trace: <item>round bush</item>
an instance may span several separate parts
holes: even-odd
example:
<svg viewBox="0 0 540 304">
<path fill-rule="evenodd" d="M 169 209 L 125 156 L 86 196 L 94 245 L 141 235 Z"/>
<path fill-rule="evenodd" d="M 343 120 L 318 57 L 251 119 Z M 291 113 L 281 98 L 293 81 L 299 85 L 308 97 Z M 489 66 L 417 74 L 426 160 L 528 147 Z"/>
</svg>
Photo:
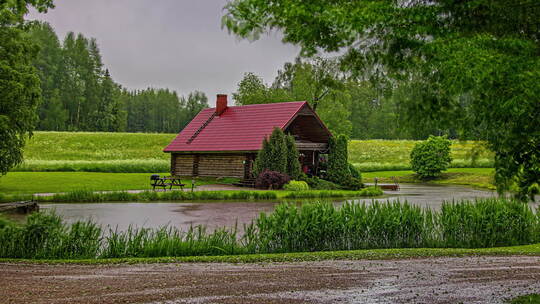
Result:
<svg viewBox="0 0 540 304">
<path fill-rule="evenodd" d="M 411 166 L 412 168 L 420 178 L 425 179 L 431 178 L 439 176 L 441 172 L 447 169 L 452 160 L 450 154 L 451 141 L 445 136 L 431 136 L 425 141 L 417 143 L 411 152 L 410 156 L 411 160 Z"/>
<path fill-rule="evenodd" d="M 284 190 L 291 191 L 303 191 L 310 190 L 310 188 L 308 184 L 304 181 L 297 181 L 293 180 L 284 186 Z"/>
</svg>

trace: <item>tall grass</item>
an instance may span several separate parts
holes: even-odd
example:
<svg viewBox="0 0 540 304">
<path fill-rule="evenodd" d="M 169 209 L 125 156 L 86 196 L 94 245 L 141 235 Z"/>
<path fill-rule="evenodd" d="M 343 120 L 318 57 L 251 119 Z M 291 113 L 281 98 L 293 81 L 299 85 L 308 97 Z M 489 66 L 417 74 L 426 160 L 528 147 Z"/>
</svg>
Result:
<svg viewBox="0 0 540 304">
<path fill-rule="evenodd" d="M 255 190 L 235 191 L 168 191 L 164 192 L 146 191 L 136 193 L 132 193 L 123 191 L 115 192 L 97 192 L 85 190 L 74 191 L 56 194 L 52 196 L 40 196 L 34 197 L 34 200 L 42 202 L 94 202 L 125 201 L 180 201 L 203 200 L 249 200 L 247 201 L 260 200 L 295 199 L 306 198 L 334 198 L 378 196 L 383 194 L 381 189 L 373 187 L 370 187 L 357 191 L 319 190 L 301 191 L 259 191 Z"/>
<path fill-rule="evenodd" d="M 159 229 L 137 228 L 131 227 L 125 231 L 109 229 L 107 234 L 90 221 L 65 225 L 57 215 L 37 213 L 30 216 L 26 224 L 20 225 L 0 220 L 0 257 L 8 258 L 59 259 L 144 257 L 227 255 L 257 253 L 271 253 L 388 248 L 477 248 L 531 244 L 540 241 L 540 213 L 534 212 L 528 206 L 517 201 L 500 199 L 486 199 L 473 202 L 465 201 L 445 203 L 439 213 L 406 203 L 395 202 L 364 204 L 348 203 L 338 208 L 329 203 L 317 202 L 299 205 L 283 203 L 270 214 L 261 213 L 252 223 L 244 226 L 244 233 L 240 236 L 236 227 L 218 229 L 210 232 L 203 226 L 193 227 L 184 232 L 172 227 L 164 227 Z"/>
</svg>

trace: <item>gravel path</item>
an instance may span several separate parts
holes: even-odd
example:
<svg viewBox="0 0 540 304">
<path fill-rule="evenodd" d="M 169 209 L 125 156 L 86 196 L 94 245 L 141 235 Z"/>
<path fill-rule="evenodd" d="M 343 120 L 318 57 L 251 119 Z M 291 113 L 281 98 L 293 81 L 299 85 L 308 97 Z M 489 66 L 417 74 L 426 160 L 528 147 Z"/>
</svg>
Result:
<svg viewBox="0 0 540 304">
<path fill-rule="evenodd" d="M 504 257 L 435 258 L 402 260 L 358 261 L 335 261 L 261 264 L 148 264 L 126 265 L 66 265 L 0 264 L 0 303 L 316 303 L 504 303 L 505 299 L 516 296 L 540 291 L 540 257 L 511 256 Z"/>
</svg>

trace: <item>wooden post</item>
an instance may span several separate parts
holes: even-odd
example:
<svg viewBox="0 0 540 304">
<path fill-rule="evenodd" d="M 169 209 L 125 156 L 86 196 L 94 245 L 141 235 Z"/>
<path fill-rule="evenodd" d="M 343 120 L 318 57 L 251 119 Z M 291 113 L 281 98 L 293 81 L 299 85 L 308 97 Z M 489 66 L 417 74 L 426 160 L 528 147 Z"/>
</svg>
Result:
<svg viewBox="0 0 540 304">
<path fill-rule="evenodd" d="M 175 176 L 176 170 L 176 154 L 172 153 L 171 154 L 171 163 L 170 172 L 171 176 Z"/>
</svg>

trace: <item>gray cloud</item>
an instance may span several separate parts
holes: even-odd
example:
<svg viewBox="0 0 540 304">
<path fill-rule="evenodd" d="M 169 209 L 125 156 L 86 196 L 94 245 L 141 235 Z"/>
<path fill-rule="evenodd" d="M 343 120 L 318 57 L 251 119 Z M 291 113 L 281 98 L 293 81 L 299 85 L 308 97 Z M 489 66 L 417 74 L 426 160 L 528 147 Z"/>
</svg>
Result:
<svg viewBox="0 0 540 304">
<path fill-rule="evenodd" d="M 272 34 L 254 42 L 240 40 L 221 29 L 222 9 L 227 0 L 64 0 L 56 0 L 56 8 L 45 14 L 31 13 L 28 19 L 37 19 L 49 22 L 55 28 L 61 40 L 68 31 L 81 32 L 86 36 L 96 38 L 99 44 L 104 62 L 115 80 L 125 87 L 132 89 L 142 89 L 148 87 L 164 87 L 176 90 L 180 94 L 186 94 L 194 90 L 200 90 L 206 93 L 213 104 L 216 93 L 232 93 L 245 72 L 253 72 L 261 76 L 268 82 L 272 81 L 278 69 L 287 61 L 292 61 L 299 51 L 298 47 L 283 44 L 278 34 Z"/>
</svg>

